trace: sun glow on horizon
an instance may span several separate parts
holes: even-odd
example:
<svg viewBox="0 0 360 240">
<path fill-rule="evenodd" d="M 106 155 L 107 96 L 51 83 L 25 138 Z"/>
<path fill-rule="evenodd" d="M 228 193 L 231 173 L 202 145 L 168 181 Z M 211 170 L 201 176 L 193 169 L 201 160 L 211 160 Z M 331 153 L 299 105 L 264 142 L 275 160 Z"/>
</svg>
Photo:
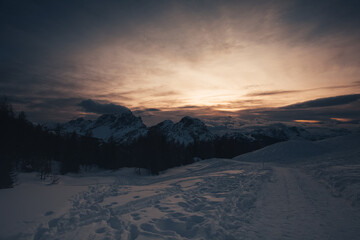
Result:
<svg viewBox="0 0 360 240">
<path fill-rule="evenodd" d="M 151 28 L 146 30 L 145 34 L 151 36 L 155 34 L 164 46 L 160 48 L 160 43 L 129 39 L 111 41 L 89 52 L 84 52 L 76 60 L 77 64 L 92 70 L 89 79 L 101 79 L 101 81 L 89 81 L 84 93 L 95 99 L 111 101 L 133 108 L 159 108 L 180 107 L 185 105 L 212 106 L 227 110 L 260 107 L 277 107 L 318 98 L 350 93 L 356 90 L 360 90 L 360 86 L 350 87 L 357 77 L 355 68 L 348 68 L 338 69 L 337 65 L 329 61 L 334 53 L 328 51 L 327 47 L 300 44 L 293 46 L 289 46 L 286 39 L 281 39 L 284 30 L 278 26 L 274 29 L 276 39 L 258 40 L 270 30 L 264 30 L 264 33 L 247 33 L 252 40 L 246 39 L 240 37 L 246 29 L 237 29 L 233 25 L 231 34 L 225 31 L 221 37 L 213 30 L 188 36 L 195 27 L 189 23 L 183 31 L 183 36 L 179 38 L 184 40 L 183 49 L 175 52 L 178 42 L 166 42 L 168 35 L 158 31 L 151 32 Z M 347 79 L 342 86 L 330 88 L 340 79 Z M 206 34 L 211 38 L 216 42 L 210 42 L 205 39 Z M 104 91 L 108 94 L 96 94 Z M 85 79 L 89 72 L 84 72 Z M 220 30 L 222 25 L 218 22 Z"/>
<path fill-rule="evenodd" d="M 310 123 L 314 124 L 321 123 L 321 121 L 317 120 L 294 120 L 294 122 L 301 123 Z"/>
<path fill-rule="evenodd" d="M 353 119 L 347 118 L 331 118 L 329 119 L 341 122 L 349 122 L 353 121 Z"/>
<path fill-rule="evenodd" d="M 80 99 L 93 99 L 97 101 L 109 102 L 140 111 L 144 109 L 154 108 L 165 111 L 175 111 L 185 106 L 195 106 L 202 114 L 225 115 L 248 109 L 274 108 L 314 99 L 360 92 L 358 78 L 360 71 L 357 65 L 342 60 L 343 50 L 331 47 L 342 45 L 349 40 L 337 37 L 326 39 L 319 39 L 309 42 L 302 40 L 314 27 L 305 25 L 291 32 L 286 22 L 280 21 L 282 8 L 259 7 L 250 12 L 242 8 L 235 9 L 223 5 L 214 16 L 203 15 L 177 8 L 162 13 L 152 22 L 141 22 L 126 34 L 113 28 L 110 35 L 93 36 L 97 42 L 85 41 L 63 57 L 68 66 L 52 74 L 67 79 L 69 86 L 76 85 L 66 90 Z M 67 89 L 61 85 L 60 90 Z M 346 48 L 345 53 L 351 51 Z"/>
</svg>

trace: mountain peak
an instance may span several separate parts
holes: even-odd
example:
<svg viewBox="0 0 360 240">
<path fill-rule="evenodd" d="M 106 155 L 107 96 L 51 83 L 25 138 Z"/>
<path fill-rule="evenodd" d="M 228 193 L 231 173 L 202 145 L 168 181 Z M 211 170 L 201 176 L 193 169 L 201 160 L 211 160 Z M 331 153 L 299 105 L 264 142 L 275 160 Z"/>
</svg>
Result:
<svg viewBox="0 0 360 240">
<path fill-rule="evenodd" d="M 194 125 L 204 127 L 206 127 L 204 123 L 199 119 L 190 117 L 191 116 L 186 116 L 182 118 L 177 124 L 181 124 L 185 127 L 190 127 L 188 126 Z"/>
<path fill-rule="evenodd" d="M 89 132 L 92 132 L 93 136 L 107 141 L 111 138 L 114 138 L 117 142 L 127 144 L 132 142 L 137 139 L 137 138 L 146 134 L 147 130 L 140 117 L 134 116 L 132 112 L 124 106 L 121 110 L 114 113 L 107 113 L 100 116 L 94 121 L 88 120 L 81 118 L 71 121 L 63 125 L 66 132 L 74 131 L 80 134 L 84 135 Z"/>
<path fill-rule="evenodd" d="M 150 129 L 150 131 L 157 131 L 167 137 L 167 141 L 179 143 L 185 145 L 191 144 L 197 141 L 209 141 L 214 139 L 214 135 L 209 132 L 205 124 L 201 120 L 187 116 L 185 116 L 178 122 L 174 124 L 171 120 L 166 120 L 158 124 Z"/>
</svg>

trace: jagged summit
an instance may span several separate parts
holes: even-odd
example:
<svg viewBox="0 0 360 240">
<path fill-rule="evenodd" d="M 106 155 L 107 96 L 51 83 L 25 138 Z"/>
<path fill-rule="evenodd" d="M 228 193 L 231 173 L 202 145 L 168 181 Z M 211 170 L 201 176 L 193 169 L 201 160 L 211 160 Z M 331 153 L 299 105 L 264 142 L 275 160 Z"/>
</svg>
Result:
<svg viewBox="0 0 360 240">
<path fill-rule="evenodd" d="M 185 127 L 196 126 L 206 128 L 206 126 L 200 119 L 194 118 L 187 116 L 183 117 L 178 123 L 178 124 L 182 124 Z"/>
<path fill-rule="evenodd" d="M 132 112 L 122 112 L 124 113 L 105 114 L 101 115 L 95 122 L 94 125 L 97 126 L 108 125 L 116 129 L 121 128 L 124 126 L 134 125 L 142 126 L 146 127 L 142 122 L 141 118 L 133 115 Z"/>
<path fill-rule="evenodd" d="M 110 114 L 104 114 L 99 117 L 93 121 L 80 118 L 71 121 L 63 125 L 63 131 L 68 132 L 74 131 L 81 135 L 90 134 L 94 137 L 102 139 L 107 141 L 111 138 L 118 142 L 123 144 L 130 143 L 142 136 L 146 135 L 147 129 L 143 123 L 140 117 L 134 116 L 130 110 L 124 107 L 124 111 L 114 113 Z"/>
<path fill-rule="evenodd" d="M 172 141 L 181 144 L 186 145 L 191 144 L 197 141 L 210 141 L 215 139 L 215 135 L 210 132 L 202 121 L 198 119 L 187 116 L 182 118 L 179 122 L 175 123 L 170 120 L 166 120 L 149 129 L 151 131 L 155 131 L 166 136 L 167 141 L 171 142 Z"/>
<path fill-rule="evenodd" d="M 143 123 L 140 117 L 135 117 L 131 111 L 124 107 L 124 111 L 110 114 L 104 114 L 93 121 L 80 118 L 71 121 L 63 125 L 63 131 L 68 132 L 74 131 L 81 135 L 90 134 L 94 137 L 100 138 L 107 141 L 112 137 L 119 143 L 130 143 L 142 136 L 146 136 L 148 129 Z M 186 116 L 176 123 L 170 120 L 166 120 L 150 128 L 151 131 L 156 131 L 166 137 L 168 141 L 173 141 L 180 144 L 187 145 L 195 142 L 204 141 L 211 141 L 215 139 L 215 135 L 210 132 L 202 121 L 196 118 Z"/>
<path fill-rule="evenodd" d="M 270 142 L 285 141 L 291 139 L 306 139 L 313 140 L 322 139 L 331 136 L 336 136 L 346 134 L 342 131 L 338 132 L 315 131 L 315 130 L 310 131 L 299 126 L 291 126 L 281 123 L 274 123 L 276 124 L 246 126 L 226 132 L 225 134 L 217 135 L 209 130 L 205 123 L 199 119 L 188 116 L 183 117 L 180 121 L 175 123 L 170 120 L 166 120 L 152 127 L 147 128 L 140 117 L 136 117 L 128 108 L 124 107 L 114 113 L 107 113 L 100 116 L 95 120 L 87 120 L 83 118 L 79 118 L 62 125 L 62 132 L 75 132 L 82 135 L 88 135 L 108 141 L 109 139 L 113 139 L 119 143 L 124 144 L 131 144 L 142 136 L 146 136 L 149 130 L 165 137 L 168 142 L 173 142 L 184 145 L 188 145 L 198 142 L 211 142 L 218 138 L 241 142 L 246 142 L 261 141 L 267 144 Z"/>
</svg>

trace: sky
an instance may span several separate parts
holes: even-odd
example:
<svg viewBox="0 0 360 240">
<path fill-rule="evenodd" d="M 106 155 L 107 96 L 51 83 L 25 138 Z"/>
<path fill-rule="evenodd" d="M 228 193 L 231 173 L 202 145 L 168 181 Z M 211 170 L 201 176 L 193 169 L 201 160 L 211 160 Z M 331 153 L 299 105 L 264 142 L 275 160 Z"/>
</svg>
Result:
<svg viewBox="0 0 360 240">
<path fill-rule="evenodd" d="M 177 120 L 185 115 L 211 120 L 232 118 L 250 121 L 310 121 L 319 122 L 329 120 L 344 122 L 359 121 L 360 114 L 360 2 L 355 0 L 290 0 L 286 1 L 258 0 L 235 1 L 207 0 L 173 0 L 135 1 L 108 0 L 102 1 L 89 0 L 57 1 L 33 0 L 1 0 L 0 5 L 0 96 L 6 96 L 16 110 L 25 111 L 29 119 L 36 122 L 56 121 L 63 122 L 79 117 L 93 118 L 104 113 L 115 112 L 125 106 L 141 117 L 147 125 L 152 125 L 166 119 Z"/>
</svg>

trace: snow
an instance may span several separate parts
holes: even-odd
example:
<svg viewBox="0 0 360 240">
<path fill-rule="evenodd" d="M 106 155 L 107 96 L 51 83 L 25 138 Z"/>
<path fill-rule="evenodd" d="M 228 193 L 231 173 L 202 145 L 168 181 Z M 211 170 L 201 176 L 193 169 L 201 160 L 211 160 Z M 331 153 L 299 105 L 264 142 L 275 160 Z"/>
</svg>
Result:
<svg viewBox="0 0 360 240">
<path fill-rule="evenodd" d="M 167 141 L 181 144 L 185 146 L 192 144 L 196 141 L 211 141 L 215 139 L 215 135 L 210 132 L 202 121 L 198 119 L 186 116 L 182 118 L 179 122 L 175 123 L 169 120 L 166 120 L 152 127 L 152 129 L 155 129 L 160 132 L 166 136 Z"/>
<path fill-rule="evenodd" d="M 236 232 L 233 228 L 234 221 L 239 224 L 248 217 L 245 212 L 255 203 L 256 195 L 264 179 L 269 176 L 270 171 L 266 171 L 253 166 L 230 160 L 213 159 L 177 168 L 165 172 L 158 176 L 137 176 L 127 170 L 104 174 L 88 174 L 63 176 L 60 185 L 47 185 L 34 180 L 25 183 L 21 183 L 13 189 L 0 191 L 1 196 L 5 196 L 0 203 L 2 207 L 11 205 L 7 212 L 17 214 L 17 219 L 5 225 L 1 225 L 0 238 L 36 239 L 133 239 L 137 236 L 141 239 L 168 238 L 176 239 L 209 237 L 214 235 L 223 238 Z M 32 201 L 27 203 L 27 207 L 17 209 L 20 203 L 10 202 L 9 191 L 17 191 L 16 197 L 26 202 L 25 196 L 31 192 L 35 191 L 37 187 L 43 196 L 34 193 Z M 24 228 L 17 224 L 26 218 L 25 208 L 30 208 L 31 202 L 43 203 L 44 199 L 50 200 L 49 205 L 33 208 L 28 216 L 33 216 Z M 8 218 L 2 215 L 2 222 L 8 221 Z M 8 226 L 12 226 L 14 230 L 8 232 Z M 223 223 L 223 218 L 230 218 Z M 55 203 L 51 201 L 57 199 Z"/>
<path fill-rule="evenodd" d="M 100 126 L 92 130 L 93 136 L 97 138 L 103 139 L 107 141 L 112 135 L 113 133 L 112 134 L 112 129 L 109 128 L 109 126 Z"/>
<path fill-rule="evenodd" d="M 69 199 L 74 195 L 81 191 L 85 191 L 88 186 L 74 185 L 66 183 L 61 183 L 57 185 L 49 185 L 48 183 L 40 182 L 35 174 L 21 174 L 19 176 L 21 183 L 13 189 L 4 189 L 0 191 L 0 210 L 1 214 L 0 223 L 0 239 L 9 236 L 15 236 L 21 232 L 21 235 L 26 235 L 35 231 L 37 222 L 63 214 L 71 205 Z"/>
<path fill-rule="evenodd" d="M 140 137 L 146 135 L 147 131 L 146 127 L 142 121 L 140 117 L 135 117 L 129 109 L 124 108 L 122 112 L 111 114 L 104 114 L 99 117 L 94 121 L 88 120 L 81 118 L 76 119 L 62 125 L 62 132 L 66 132 L 70 133 L 74 131 L 79 134 L 86 135 L 92 132 L 92 136 L 103 140 L 107 141 L 113 136 L 114 140 L 120 143 L 130 143 L 134 141 Z"/>
<path fill-rule="evenodd" d="M 274 167 L 274 180 L 267 183 L 257 201 L 254 213 L 254 221 L 248 227 L 245 232 L 247 235 L 246 239 L 294 239 L 325 239 L 329 240 L 346 239 L 357 239 L 359 235 L 360 212 L 347 204 L 344 199 L 332 197 L 327 189 L 319 183 L 314 181 L 310 176 L 305 174 L 298 169 L 286 167 Z"/>
<path fill-rule="evenodd" d="M 236 160 L 243 161 L 263 162 L 267 164 L 275 162 L 278 164 L 290 164 L 302 169 L 311 174 L 319 181 L 328 188 L 332 195 L 346 198 L 354 206 L 360 206 L 360 134 L 356 133 L 343 136 L 340 136 L 319 141 L 293 140 L 285 142 L 277 143 L 254 152 L 235 157 Z"/>
<path fill-rule="evenodd" d="M 247 161 L 252 162 L 250 161 L 267 162 L 292 162 L 302 160 L 306 160 L 307 158 L 317 156 L 325 153 L 327 149 L 324 146 L 311 141 L 305 140 L 291 140 L 282 142 L 268 146 L 257 151 L 241 155 L 234 158 L 234 159 L 242 161 Z"/>
<path fill-rule="evenodd" d="M 19 174 L 19 184 L 13 189 L 0 190 L 0 239 L 181 239 L 357 239 L 360 232 L 360 207 L 359 203 L 360 189 L 360 134 L 353 134 L 319 141 L 292 140 L 275 144 L 254 152 L 231 159 L 208 159 L 162 172 L 159 176 L 144 175 L 135 175 L 135 169 L 123 169 L 116 171 L 87 172 L 62 176 L 59 184 L 51 185 L 37 180 L 35 174 Z"/>
</svg>

